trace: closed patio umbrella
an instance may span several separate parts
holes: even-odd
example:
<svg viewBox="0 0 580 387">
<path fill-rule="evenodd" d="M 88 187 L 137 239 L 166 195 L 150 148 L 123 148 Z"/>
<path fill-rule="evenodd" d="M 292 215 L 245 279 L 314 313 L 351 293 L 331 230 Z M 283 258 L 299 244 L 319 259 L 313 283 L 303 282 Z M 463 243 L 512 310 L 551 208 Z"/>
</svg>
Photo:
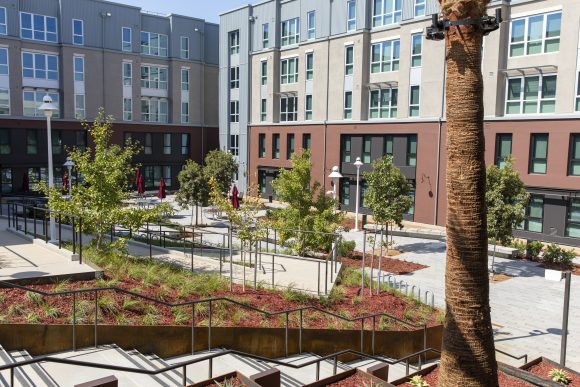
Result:
<svg viewBox="0 0 580 387">
<path fill-rule="evenodd" d="M 138 178 L 137 179 L 137 190 L 138 194 L 142 195 L 145 192 L 144 187 L 144 180 L 143 175 L 139 174 Z"/>
<path fill-rule="evenodd" d="M 62 188 L 63 192 L 68 192 L 69 177 L 67 171 L 65 171 L 62 180 Z"/>
<path fill-rule="evenodd" d="M 166 197 L 166 187 L 165 182 L 163 178 L 161 178 L 159 186 L 159 190 L 157 196 L 161 201 Z"/>
<path fill-rule="evenodd" d="M 22 188 L 22 192 L 29 192 L 29 178 L 28 173 L 25 173 L 23 176 Z"/>
<path fill-rule="evenodd" d="M 231 197 L 232 205 L 234 209 L 239 209 L 240 205 L 239 204 L 239 200 L 238 195 L 239 193 L 236 185 L 234 184 L 232 188 Z"/>
</svg>

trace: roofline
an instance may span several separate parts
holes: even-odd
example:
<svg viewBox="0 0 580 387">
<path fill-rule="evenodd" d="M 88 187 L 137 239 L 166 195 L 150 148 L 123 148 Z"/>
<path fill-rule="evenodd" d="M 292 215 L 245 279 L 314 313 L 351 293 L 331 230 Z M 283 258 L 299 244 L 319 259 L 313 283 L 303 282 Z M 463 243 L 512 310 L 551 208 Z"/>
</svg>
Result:
<svg viewBox="0 0 580 387">
<path fill-rule="evenodd" d="M 180 14 L 172 13 L 166 14 L 164 15 L 160 13 L 148 11 L 141 7 L 128 4 L 120 3 L 114 1 L 108 0 L 91 0 L 98 3 L 109 4 L 115 6 L 124 7 L 136 10 L 138 10 L 141 14 L 150 16 L 163 18 L 178 17 L 199 21 L 209 25 L 215 25 L 219 26 L 219 23 L 209 22 L 204 19 L 193 16 L 184 15 Z"/>
<path fill-rule="evenodd" d="M 240 6 L 236 8 L 223 12 L 217 15 L 220 16 L 220 17 L 227 14 L 242 10 L 243 9 L 252 7 L 252 4 L 248 3 L 248 4 Z"/>
</svg>

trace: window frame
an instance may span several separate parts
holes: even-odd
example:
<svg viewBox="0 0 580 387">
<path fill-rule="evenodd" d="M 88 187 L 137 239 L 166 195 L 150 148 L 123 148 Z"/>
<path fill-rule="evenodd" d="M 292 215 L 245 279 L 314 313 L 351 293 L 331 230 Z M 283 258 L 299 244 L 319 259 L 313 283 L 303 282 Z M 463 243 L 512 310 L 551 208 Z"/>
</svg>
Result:
<svg viewBox="0 0 580 387">
<path fill-rule="evenodd" d="M 505 158 L 512 155 L 513 149 L 513 133 L 496 133 L 495 143 L 495 147 L 494 164 L 499 168 L 503 168 L 505 162 Z M 503 139 L 507 140 L 509 138 L 510 142 L 510 146 L 509 153 L 502 157 L 501 153 L 502 149 Z"/>
<path fill-rule="evenodd" d="M 122 51 L 125 52 L 131 52 L 133 51 L 132 44 L 132 28 L 124 26 L 122 28 Z M 125 40 L 125 32 L 128 31 L 129 35 L 129 40 Z"/>
<path fill-rule="evenodd" d="M 74 94 L 74 100 L 75 118 L 78 119 L 85 119 L 86 117 L 86 103 L 85 94 L 77 93 L 79 94 Z M 79 102 L 81 101 L 82 99 L 82 107 L 81 107 Z"/>
<path fill-rule="evenodd" d="M 423 38 L 422 33 L 411 34 L 411 68 L 417 68 L 422 67 L 422 56 Z M 416 45 L 415 41 L 417 37 L 420 42 L 418 46 L 419 50 L 418 54 L 415 50 Z M 418 64 L 414 64 L 414 60 L 418 60 Z"/>
<path fill-rule="evenodd" d="M 12 152 L 11 141 L 12 137 L 11 134 L 11 129 L 7 128 L 0 128 L 0 155 L 10 155 Z"/>
<path fill-rule="evenodd" d="M 344 66 L 345 72 L 345 76 L 353 76 L 354 74 L 354 45 L 346 45 L 345 48 L 345 55 L 344 59 L 345 67 Z M 350 52 L 350 57 L 349 55 Z"/>
<path fill-rule="evenodd" d="M 414 0 L 413 13 L 413 18 L 425 16 L 426 2 L 426 0 Z"/>
<path fill-rule="evenodd" d="M 42 102 L 45 95 L 48 94 L 53 100 L 53 104 L 57 105 L 57 110 L 53 112 L 53 118 L 60 118 L 60 95 L 58 91 L 53 89 L 45 90 L 47 89 L 38 89 L 25 87 L 22 91 L 23 111 L 23 116 L 28 117 L 44 117 L 44 112 L 38 109 Z M 31 102 L 34 104 L 34 115 L 26 114 L 27 110 L 32 108 L 31 106 L 27 107 L 26 105 Z M 32 94 L 32 101 L 28 100 L 25 96 L 27 94 Z"/>
<path fill-rule="evenodd" d="M 240 48 L 240 31 L 238 30 L 233 30 L 228 33 L 228 41 L 229 51 L 230 55 L 239 54 Z"/>
<path fill-rule="evenodd" d="M 181 104 L 181 123 L 185 124 L 189 123 L 189 116 L 190 118 L 189 109 L 189 102 L 187 101 L 182 101 Z"/>
<path fill-rule="evenodd" d="M 169 42 L 168 35 L 155 32 L 145 31 L 141 31 L 140 35 L 141 41 L 141 54 L 151 56 L 162 57 L 166 58 L 169 54 Z M 143 44 L 144 42 L 144 36 L 147 36 L 147 44 Z M 156 46 L 151 45 L 154 40 L 157 43 Z M 164 45 L 161 43 L 165 43 Z"/>
<path fill-rule="evenodd" d="M 580 112 L 580 70 L 579 68 L 576 72 L 577 76 L 577 79 L 576 84 L 577 82 L 575 101 L 575 110 L 576 112 Z"/>
<path fill-rule="evenodd" d="M 0 55 L 0 58 L 5 59 L 5 63 L 0 63 L 0 75 L 5 75 L 9 76 L 10 72 L 9 51 L 7 47 L 0 47 L 0 52 L 5 53 L 2 55 Z"/>
<path fill-rule="evenodd" d="M 190 59 L 189 39 L 189 37 L 185 36 L 181 36 L 180 39 L 180 58 L 183 59 Z M 185 49 L 184 46 L 184 41 L 185 43 Z"/>
<path fill-rule="evenodd" d="M 412 134 L 407 136 L 406 162 L 406 166 L 415 167 L 417 166 L 418 148 L 418 135 L 416 134 Z M 413 143 L 415 148 L 413 153 Z"/>
<path fill-rule="evenodd" d="M 239 101 L 237 100 L 232 100 L 231 102 L 230 100 L 229 118 L 229 122 L 232 123 L 239 123 Z"/>
<path fill-rule="evenodd" d="M 169 78 L 168 67 L 146 64 L 141 64 L 141 81 L 140 83 L 142 88 L 160 90 L 168 90 L 168 80 Z M 144 74 L 144 69 L 148 69 L 146 70 Z M 161 75 L 164 74 L 164 77 Z"/>
<path fill-rule="evenodd" d="M 570 141 L 568 161 L 568 176 L 580 176 L 580 133 L 572 133 L 570 136 Z M 573 173 L 577 165 L 579 172 L 579 174 Z M 579 158 L 575 158 L 575 154 L 579 154 Z"/>
<path fill-rule="evenodd" d="M 240 67 L 238 66 L 233 66 L 235 67 L 230 67 L 229 76 L 229 84 L 230 90 L 237 89 L 239 89 L 240 85 Z"/>
<path fill-rule="evenodd" d="M 348 0 L 346 6 L 347 21 L 346 22 L 346 31 L 349 32 L 356 31 L 356 0 Z M 351 11 L 353 12 L 351 15 Z"/>
<path fill-rule="evenodd" d="M 141 96 L 141 121 L 145 122 L 168 123 L 168 98 L 146 97 Z M 144 102 L 147 108 L 146 111 L 143 109 L 144 105 Z M 155 105 L 155 109 L 151 109 Z"/>
<path fill-rule="evenodd" d="M 163 154 L 166 155 L 171 155 L 172 153 L 172 133 L 163 133 Z"/>
<path fill-rule="evenodd" d="M 80 55 L 73 55 L 73 64 L 74 78 L 73 78 L 75 82 L 84 82 L 85 80 L 85 57 Z M 81 71 L 78 71 L 77 64 L 80 63 L 81 69 Z"/>
<path fill-rule="evenodd" d="M 259 152 L 258 157 L 261 158 L 265 158 L 266 154 L 266 134 L 264 133 L 259 133 L 258 138 L 258 146 L 259 146 L 258 150 Z"/>
<path fill-rule="evenodd" d="M 27 129 L 26 132 L 26 154 L 29 155 L 37 155 L 39 150 L 38 135 L 38 130 L 34 129 Z M 30 148 L 33 147 L 35 148 Z"/>
<path fill-rule="evenodd" d="M 267 85 L 268 81 L 268 61 L 266 60 L 262 60 L 261 63 L 261 84 L 262 86 Z"/>
<path fill-rule="evenodd" d="M 352 106 L 353 98 L 352 91 L 346 91 L 344 92 L 343 111 L 343 119 L 347 120 L 351 120 L 352 118 L 352 113 L 353 109 Z"/>
<path fill-rule="evenodd" d="M 580 199 L 576 198 L 569 198 L 569 202 L 567 208 L 567 213 L 565 227 L 565 236 L 568 237 L 578 238 L 577 236 L 571 235 L 570 230 L 572 228 L 580 230 L 580 221 L 576 221 L 572 216 L 572 211 L 576 204 L 576 202 L 580 212 Z"/>
<path fill-rule="evenodd" d="M 181 90 L 184 91 L 189 91 L 190 89 L 190 69 L 188 68 L 181 68 Z"/>
<path fill-rule="evenodd" d="M 123 84 L 124 87 L 132 87 L 133 83 L 133 79 L 132 62 L 124 61 L 122 63 Z"/>
<path fill-rule="evenodd" d="M 265 49 L 269 47 L 269 23 L 263 23 L 262 26 L 262 45 L 263 49 Z"/>
<path fill-rule="evenodd" d="M 133 119 L 133 115 L 132 98 L 130 97 L 124 97 L 123 100 L 123 121 L 132 121 Z M 127 106 L 129 106 L 130 110 L 127 110 Z"/>
<path fill-rule="evenodd" d="M 530 150 L 529 165 L 528 174 L 546 174 L 548 167 L 548 157 L 549 137 L 549 133 L 532 133 L 530 139 Z M 545 157 L 536 157 L 538 142 L 543 139 L 545 139 L 546 146 L 545 147 Z M 535 166 L 536 162 L 543 163 L 544 172 L 539 172 L 535 170 L 536 164 Z"/>
<path fill-rule="evenodd" d="M 299 56 L 294 57 L 281 59 L 280 62 L 280 84 L 294 84 L 298 83 L 299 79 Z M 294 73 L 290 72 L 292 64 L 293 62 Z"/>
<path fill-rule="evenodd" d="M 280 159 L 280 134 L 275 132 L 272 136 L 272 159 Z"/>
<path fill-rule="evenodd" d="M 506 79 L 505 103 L 504 107 L 506 116 L 512 116 L 536 114 L 540 115 L 547 114 L 554 114 L 556 105 L 557 81 L 557 74 L 549 73 L 551 74 L 543 74 L 524 76 L 510 77 Z M 533 78 L 538 78 L 538 89 L 536 99 L 526 99 L 526 81 L 529 81 Z M 551 78 L 555 79 L 555 88 L 553 91 L 553 97 L 543 97 L 544 93 L 545 78 Z M 514 81 L 519 79 L 519 95 L 518 99 L 509 99 L 510 91 L 510 81 Z M 525 112 L 526 102 L 536 104 L 536 108 L 535 112 Z M 519 104 L 518 113 L 509 113 L 509 106 L 518 106 L 515 104 Z M 542 112 L 542 106 L 549 106 L 553 106 L 553 111 Z"/>
<path fill-rule="evenodd" d="M 562 20 L 562 10 L 552 11 L 553 12 L 539 13 L 512 19 L 510 23 L 508 51 L 508 58 L 526 56 L 547 54 L 560 51 Z M 542 16 L 542 25 L 541 38 L 530 40 L 530 19 Z M 560 34 L 556 36 L 547 37 L 548 18 L 559 14 Z M 514 41 L 514 32 L 515 24 L 523 21 L 523 34 L 521 40 Z M 541 45 L 540 52 L 529 54 L 530 43 L 538 43 L 538 40 Z M 558 42 L 558 50 L 547 51 L 547 42 L 552 40 Z M 519 46 L 522 45 L 522 54 L 518 55 L 514 55 L 513 46 Z"/>
<path fill-rule="evenodd" d="M 190 155 L 190 147 L 191 137 L 190 133 L 181 133 L 181 154 L 182 156 L 186 156 Z"/>
<path fill-rule="evenodd" d="M 0 31 L 0 35 L 7 35 L 7 16 L 6 7 L 0 7 Z M 1 22 L 1 21 L 3 18 L 3 22 Z"/>
<path fill-rule="evenodd" d="M 39 14 L 32 14 L 34 13 L 20 11 L 20 25 L 20 38 L 28 40 L 40 41 L 52 43 L 58 43 L 59 37 L 58 25 L 58 21 L 56 17 Z M 23 16 L 27 15 L 30 16 L 30 28 L 24 28 Z M 42 25 L 44 29 L 42 30 L 36 28 L 37 21 L 35 21 L 36 17 L 43 18 Z M 48 20 L 52 20 L 54 25 L 54 31 L 48 31 Z M 36 36 L 37 33 L 41 33 L 44 35 L 44 39 L 38 38 Z M 24 33 L 25 30 L 30 32 L 30 37 L 26 37 Z M 49 33 L 51 37 L 54 35 L 54 39 L 48 39 Z"/>
<path fill-rule="evenodd" d="M 301 142 L 302 149 L 304 149 L 309 150 L 311 147 L 311 134 L 309 133 L 303 133 L 302 136 L 302 144 Z"/>
<path fill-rule="evenodd" d="M 260 121 L 263 122 L 267 121 L 267 100 L 266 98 L 262 98 L 261 100 L 260 111 Z"/>
<path fill-rule="evenodd" d="M 371 18 L 372 24 L 372 28 L 387 26 L 400 23 L 402 19 L 402 0 L 391 0 L 392 8 L 389 10 L 386 9 L 387 1 L 389 0 L 374 0 L 371 5 L 372 9 L 372 14 Z M 391 17 L 391 22 L 387 22 L 389 17 Z M 377 9 L 377 7 L 380 3 L 380 10 Z"/>
<path fill-rule="evenodd" d="M 295 152 L 295 134 L 293 133 L 287 133 L 286 152 L 286 159 L 291 161 L 292 157 L 292 156 Z"/>
<path fill-rule="evenodd" d="M 59 81 L 59 56 L 51 54 L 34 52 L 26 51 L 22 51 L 21 57 L 22 59 L 22 77 L 29 79 L 36 79 L 52 81 Z M 32 68 L 25 67 L 25 62 L 24 58 L 29 55 L 32 57 Z M 43 68 L 37 66 L 38 62 L 37 59 L 41 57 L 45 58 L 44 59 Z M 56 69 L 49 69 L 51 58 L 56 65 Z M 42 77 L 37 77 L 37 73 L 44 72 L 46 76 Z M 26 71 L 32 71 L 33 76 L 31 77 L 26 75 Z M 48 77 L 51 73 L 54 77 L 52 78 Z"/>
<path fill-rule="evenodd" d="M 370 135 L 363 135 L 362 137 L 361 150 L 361 161 L 365 164 L 370 164 L 372 159 L 372 136 Z M 368 150 L 367 148 L 368 145 Z"/>
<path fill-rule="evenodd" d="M 352 136 L 350 135 L 343 135 L 341 136 L 340 157 L 341 163 L 350 163 L 352 158 Z"/>
<path fill-rule="evenodd" d="M 400 70 L 400 37 L 395 39 L 391 39 L 371 44 L 370 65 L 370 73 L 373 74 L 393 72 Z M 375 47 L 379 47 L 379 53 L 378 51 L 379 61 L 374 60 Z M 389 60 L 385 60 L 385 52 L 388 48 L 389 52 Z M 376 66 L 378 66 L 378 70 L 375 70 Z"/>
<path fill-rule="evenodd" d="M 537 194 L 531 194 L 528 204 L 525 209 L 525 218 L 522 224 L 518 227 L 525 231 L 530 232 L 543 233 L 543 225 L 545 210 L 544 212 L 545 200 L 545 196 Z M 541 199 L 541 217 L 533 217 L 529 215 L 532 213 L 532 204 L 535 199 Z M 536 222 L 540 224 L 540 230 L 530 230 L 530 220 L 532 222 Z"/>
<path fill-rule="evenodd" d="M 0 88 L 0 110 L 0 116 L 6 115 L 10 115 L 11 113 L 11 106 L 10 89 L 2 88 Z M 6 97 L 4 98 L 1 97 L 3 95 Z M 6 101 L 5 103 L 1 103 L 5 100 Z"/>
<path fill-rule="evenodd" d="M 280 122 L 293 122 L 297 121 L 298 103 L 298 96 L 286 96 L 280 98 Z M 283 110 L 283 106 L 287 107 Z M 289 109 L 293 106 L 293 110 Z"/>
<path fill-rule="evenodd" d="M 398 114 L 398 88 L 387 88 L 381 89 L 369 90 L 369 108 L 368 112 L 369 116 L 369 120 L 390 119 L 397 118 Z M 383 106 L 385 92 L 389 94 L 388 99 L 389 105 Z M 373 107 L 373 94 L 378 93 L 377 105 Z M 383 112 L 387 111 L 387 116 L 383 116 Z M 376 115 L 377 116 L 373 117 L 373 111 L 376 111 Z M 395 104 L 393 104 L 393 96 L 395 100 Z"/>
<path fill-rule="evenodd" d="M 339 185 L 339 200 L 341 205 L 345 206 L 349 206 L 350 204 L 350 186 L 351 184 L 350 179 L 346 178 L 340 180 Z"/>
<path fill-rule="evenodd" d="M 297 18 L 288 19 L 281 22 L 280 32 L 281 40 L 281 47 L 290 46 L 294 45 L 299 44 L 300 40 L 300 17 L 295 17 Z"/>
<path fill-rule="evenodd" d="M 84 20 L 80 19 L 72 19 L 72 41 L 73 45 L 84 46 Z M 81 33 L 79 34 L 75 32 L 75 22 L 80 22 Z M 80 42 L 77 42 L 76 38 L 80 38 Z"/>
<path fill-rule="evenodd" d="M 234 156 L 239 156 L 239 134 L 230 134 L 229 147 L 230 153 Z"/>
<path fill-rule="evenodd" d="M 306 94 L 305 97 L 305 121 L 311 121 L 313 118 L 313 95 L 311 94 Z"/>
<path fill-rule="evenodd" d="M 152 140 L 153 134 L 149 132 L 146 133 L 144 133 L 144 154 L 149 155 L 151 155 L 153 152 L 153 138 Z"/>
<path fill-rule="evenodd" d="M 13 192 L 14 187 L 14 183 L 13 168 L 9 167 L 4 167 L 0 168 L 0 187 L 1 193 L 9 193 Z"/>
<path fill-rule="evenodd" d="M 418 85 L 414 85 L 409 87 L 409 117 L 420 117 L 420 103 L 421 95 L 420 86 Z M 414 97 L 413 90 L 418 90 L 418 94 L 417 101 L 414 101 L 413 98 Z"/>
<path fill-rule="evenodd" d="M 307 12 L 307 40 L 312 40 L 316 39 L 316 13 L 314 10 Z"/>
<path fill-rule="evenodd" d="M 313 80 L 314 76 L 314 53 L 312 52 L 308 52 L 310 53 L 306 53 L 305 57 L 305 77 L 306 81 Z"/>
</svg>

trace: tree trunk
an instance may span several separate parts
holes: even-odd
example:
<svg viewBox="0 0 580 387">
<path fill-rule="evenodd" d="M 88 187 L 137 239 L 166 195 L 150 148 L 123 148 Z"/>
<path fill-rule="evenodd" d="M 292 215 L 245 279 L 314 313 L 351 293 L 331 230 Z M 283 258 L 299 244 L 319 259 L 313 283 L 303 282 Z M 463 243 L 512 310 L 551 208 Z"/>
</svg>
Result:
<svg viewBox="0 0 580 387">
<path fill-rule="evenodd" d="M 483 108 L 483 84 L 481 72 L 481 55 L 482 33 L 479 28 L 471 26 L 452 27 L 446 32 L 447 88 L 446 94 L 447 114 L 447 249 L 445 287 L 446 306 L 439 386 L 480 386 L 493 387 L 498 386 L 497 368 L 490 314 L 487 256 L 487 232 L 485 198 L 485 186 L 486 180 L 484 154 Z M 440 0 L 443 17 L 450 20 L 479 19 L 484 15 L 488 0 Z"/>
</svg>

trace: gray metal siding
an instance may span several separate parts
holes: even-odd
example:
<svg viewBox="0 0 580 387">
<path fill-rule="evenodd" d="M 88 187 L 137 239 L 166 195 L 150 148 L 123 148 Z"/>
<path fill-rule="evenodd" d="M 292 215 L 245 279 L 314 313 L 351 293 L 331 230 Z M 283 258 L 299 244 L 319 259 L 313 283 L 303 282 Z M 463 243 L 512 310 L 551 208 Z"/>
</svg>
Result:
<svg viewBox="0 0 580 387">
<path fill-rule="evenodd" d="M 8 36 L 19 36 L 19 17 L 18 4 L 18 0 L 0 0 L 0 6 L 6 8 L 7 32 Z"/>
<path fill-rule="evenodd" d="M 347 0 L 338 0 L 330 3 L 332 7 L 331 31 L 331 35 L 341 34 L 346 32 L 347 10 Z"/>
<path fill-rule="evenodd" d="M 427 0 L 426 3 L 426 12 L 425 10 L 426 15 L 430 15 L 435 13 L 439 13 L 440 12 L 440 8 L 439 4 L 437 0 Z"/>
<path fill-rule="evenodd" d="M 214 24 L 205 24 L 205 32 L 204 36 L 205 40 L 205 55 L 204 59 L 207 64 L 218 65 L 219 63 L 219 26 Z"/>
<path fill-rule="evenodd" d="M 269 49 L 277 45 L 277 39 L 276 39 L 279 23 L 277 19 L 277 1 L 272 1 L 270 2 L 261 4 L 253 7 L 253 15 L 256 19 L 252 26 L 253 31 L 252 44 L 252 51 L 258 51 L 263 49 L 262 40 L 262 26 L 267 23 L 269 26 Z"/>
</svg>

